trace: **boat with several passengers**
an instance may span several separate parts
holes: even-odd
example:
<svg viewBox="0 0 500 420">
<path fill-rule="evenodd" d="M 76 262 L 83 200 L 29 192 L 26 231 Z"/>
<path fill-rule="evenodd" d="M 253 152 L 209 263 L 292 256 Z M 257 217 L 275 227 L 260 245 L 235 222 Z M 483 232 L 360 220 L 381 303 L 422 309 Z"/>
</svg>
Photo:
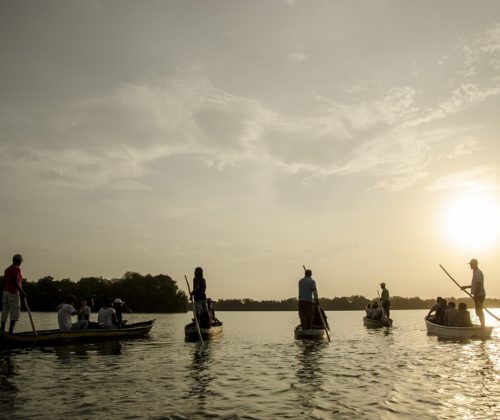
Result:
<svg viewBox="0 0 500 420">
<path fill-rule="evenodd" d="M 327 338 L 326 330 L 322 328 L 320 328 L 302 329 L 301 325 L 300 324 L 295 327 L 294 332 L 295 339 L 316 340 L 322 340 Z"/>
<path fill-rule="evenodd" d="M 200 330 L 201 336 L 203 340 L 209 340 L 218 337 L 222 335 L 223 329 L 223 323 L 217 320 L 213 320 L 209 325 L 200 325 Z M 185 337 L 186 341 L 198 341 L 200 340 L 196 325 L 193 320 L 190 324 L 185 325 Z"/>
<path fill-rule="evenodd" d="M 484 339 L 490 337 L 492 332 L 493 327 L 482 327 L 478 325 L 474 325 L 470 327 L 455 327 L 442 325 L 431 322 L 427 319 L 425 319 L 427 330 L 429 335 L 435 335 L 444 338 L 456 338 L 460 339 L 479 338 Z"/>
<path fill-rule="evenodd" d="M 367 318 L 367 316 L 363 317 L 363 325 L 370 328 L 391 327 L 393 323 L 393 319 L 384 320 L 386 321 Z"/>
<path fill-rule="evenodd" d="M 67 331 L 62 331 L 58 329 L 37 331 L 35 336 L 34 331 L 14 333 L 15 334 L 0 333 L 0 348 L 10 348 L 39 347 L 57 345 L 62 345 L 76 343 L 89 343 L 127 339 L 134 339 L 143 337 L 149 333 L 153 326 L 155 319 L 142 322 L 127 324 L 120 328 L 112 329 L 99 328 Z"/>
</svg>

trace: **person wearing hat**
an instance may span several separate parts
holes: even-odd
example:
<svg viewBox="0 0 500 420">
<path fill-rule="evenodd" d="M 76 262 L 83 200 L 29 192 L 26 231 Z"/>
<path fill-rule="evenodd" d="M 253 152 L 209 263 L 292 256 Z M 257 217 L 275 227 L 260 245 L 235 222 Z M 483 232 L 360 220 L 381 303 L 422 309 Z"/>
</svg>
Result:
<svg viewBox="0 0 500 420">
<path fill-rule="evenodd" d="M 386 317 L 390 320 L 390 295 L 388 290 L 386 287 L 384 282 L 380 283 L 380 285 L 382 291 L 381 296 L 382 306 L 385 312 Z"/>
<path fill-rule="evenodd" d="M 462 290 L 471 289 L 471 293 L 473 297 L 475 305 L 475 311 L 480 321 L 482 327 L 486 326 L 485 325 L 485 321 L 483 309 L 483 306 L 486 294 L 484 286 L 484 276 L 482 272 L 478 267 L 478 259 L 471 259 L 468 264 L 473 272 L 472 278 L 470 286 L 461 286 Z"/>
<path fill-rule="evenodd" d="M 118 322 L 118 326 L 121 327 L 127 322 L 123 321 L 122 314 L 124 312 L 129 312 L 128 307 L 126 307 L 125 302 L 119 298 L 115 298 L 113 302 L 113 308 L 115 309 L 117 322 Z"/>
<path fill-rule="evenodd" d="M 5 329 L 7 319 L 10 315 L 9 335 L 13 333 L 14 327 L 20 316 L 21 297 L 25 298 L 26 295 L 22 287 L 22 276 L 20 266 L 24 260 L 20 254 L 15 254 L 12 259 L 13 263 L 4 272 L 2 303 L 1 325 L 2 333 Z"/>
</svg>

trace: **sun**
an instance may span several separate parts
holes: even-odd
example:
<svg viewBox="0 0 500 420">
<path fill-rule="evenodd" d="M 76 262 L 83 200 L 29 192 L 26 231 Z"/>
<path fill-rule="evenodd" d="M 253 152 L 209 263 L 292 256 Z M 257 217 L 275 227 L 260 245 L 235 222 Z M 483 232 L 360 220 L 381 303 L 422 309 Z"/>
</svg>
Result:
<svg viewBox="0 0 500 420">
<path fill-rule="evenodd" d="M 456 197 L 449 205 L 444 214 L 443 221 L 443 225 L 448 238 L 455 245 L 460 248 L 473 251 L 484 250 L 494 245 L 497 240 L 500 233 L 500 205 L 497 199 L 484 194 L 474 193 L 468 193 Z"/>
</svg>

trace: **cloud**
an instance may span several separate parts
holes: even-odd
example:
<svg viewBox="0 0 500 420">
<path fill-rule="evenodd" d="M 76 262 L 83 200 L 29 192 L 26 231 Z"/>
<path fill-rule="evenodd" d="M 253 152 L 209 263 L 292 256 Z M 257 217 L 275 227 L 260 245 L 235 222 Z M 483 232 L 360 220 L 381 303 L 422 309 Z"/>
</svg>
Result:
<svg viewBox="0 0 500 420">
<path fill-rule="evenodd" d="M 302 52 L 300 51 L 296 51 L 294 52 L 289 54 L 288 57 L 290 60 L 300 62 L 304 61 L 308 56 Z"/>
<path fill-rule="evenodd" d="M 481 191 L 493 191 L 498 190 L 500 186 L 498 176 L 498 172 L 497 168 L 485 166 L 487 167 L 479 167 L 447 176 L 439 178 L 431 185 L 426 189 L 435 191 L 446 190 L 462 190 L 478 192 Z"/>
<path fill-rule="evenodd" d="M 500 49 L 500 25 L 496 25 L 469 41 L 465 40 L 440 63 L 439 67 L 449 67 L 452 61 L 462 63 L 447 86 L 427 104 L 422 104 L 422 86 L 401 85 L 384 87 L 378 82 L 366 81 L 333 98 L 311 93 L 311 107 L 301 114 L 292 115 L 257 97 L 247 97 L 226 91 L 206 77 L 202 65 L 162 78 L 122 84 L 105 95 L 72 102 L 57 110 L 51 109 L 13 121 L 0 121 L 0 166 L 7 168 L 21 168 L 52 181 L 83 188 L 147 188 L 146 178 L 155 162 L 175 156 L 187 156 L 199 163 L 218 170 L 252 164 L 266 165 L 285 174 L 299 175 L 307 183 L 319 178 L 364 174 L 371 184 L 368 188 L 396 191 L 411 187 L 426 177 L 432 162 L 441 159 L 455 159 L 482 150 L 477 134 L 481 127 L 446 123 L 446 119 L 500 94 L 500 89 L 496 80 Z M 288 57 L 299 62 L 307 58 L 305 54 L 297 50 Z"/>
</svg>

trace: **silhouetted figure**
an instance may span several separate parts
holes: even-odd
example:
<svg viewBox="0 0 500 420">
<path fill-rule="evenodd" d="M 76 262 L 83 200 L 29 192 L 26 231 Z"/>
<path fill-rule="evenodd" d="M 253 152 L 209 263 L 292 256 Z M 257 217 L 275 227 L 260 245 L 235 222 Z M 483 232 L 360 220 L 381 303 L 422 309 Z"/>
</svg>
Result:
<svg viewBox="0 0 500 420">
<path fill-rule="evenodd" d="M 195 310 L 197 317 L 201 325 L 201 318 L 203 313 L 206 312 L 206 280 L 204 279 L 203 270 L 201 267 L 197 267 L 194 272 L 193 285 L 193 289 L 191 293 L 194 300 L 195 306 Z M 205 316 L 206 319 L 208 317 L 208 313 Z"/>
<path fill-rule="evenodd" d="M 485 319 L 483 310 L 483 306 L 486 294 L 484 286 L 484 276 L 482 272 L 478 267 L 478 259 L 471 259 L 469 263 L 470 267 L 473 272 L 473 274 L 470 286 L 462 286 L 461 288 L 464 290 L 470 288 L 474 300 L 475 306 L 475 311 L 480 321 L 481 326 L 484 327 L 485 325 Z"/>
<path fill-rule="evenodd" d="M 383 282 L 379 284 L 382 290 L 381 296 L 382 306 L 382 307 L 385 312 L 387 319 L 390 319 L 390 295 L 388 290 L 384 282 Z"/>
<path fill-rule="evenodd" d="M 470 318 L 470 314 L 465 303 L 461 302 L 463 303 L 459 303 L 458 307 L 457 316 L 457 321 L 456 326 L 459 327 L 471 327 L 472 323 Z"/>
<path fill-rule="evenodd" d="M 90 316 L 91 310 L 90 306 L 87 305 L 87 303 L 86 299 L 81 299 L 80 302 L 80 306 L 78 312 L 78 320 L 85 320 L 90 321 Z"/>
<path fill-rule="evenodd" d="M 312 277 L 312 270 L 307 269 L 303 278 L 299 280 L 298 285 L 299 292 L 298 295 L 298 310 L 302 329 L 311 329 L 314 316 L 314 304 L 318 305 L 319 303 L 318 295 L 315 281 Z"/>
<path fill-rule="evenodd" d="M 113 308 L 111 299 L 105 298 L 103 307 L 99 310 L 98 315 L 98 323 L 101 328 L 109 329 L 113 329 L 118 327 L 118 323 L 115 309 Z"/>
<path fill-rule="evenodd" d="M 15 254 L 12 259 L 12 265 L 5 269 L 4 274 L 2 300 L 1 329 L 5 331 L 6 322 L 10 315 L 9 335 L 13 333 L 15 324 L 19 319 L 21 302 L 21 297 L 25 298 L 26 295 L 22 287 L 22 276 L 20 267 L 23 261 L 21 254 Z"/>
<path fill-rule="evenodd" d="M 321 316 L 322 316 L 326 327 L 329 328 L 327 317 L 324 311 L 318 305 L 314 305 L 313 307 L 314 313 L 312 323 L 312 328 L 317 329 L 323 329 L 323 323 L 321 319 Z M 321 315 L 320 314 L 321 311 Z"/>
<path fill-rule="evenodd" d="M 431 318 L 434 318 L 436 312 L 440 305 L 440 303 L 442 299 L 442 297 L 438 296 L 436 299 L 436 303 L 431 307 L 427 315 L 426 314 L 426 319 L 431 320 Z"/>
<path fill-rule="evenodd" d="M 382 317 L 382 308 L 377 304 L 379 303 L 375 302 L 372 305 L 372 312 L 371 319 L 375 320 L 380 321 Z"/>
<path fill-rule="evenodd" d="M 449 304 L 445 310 L 445 322 L 444 322 L 446 326 L 456 326 L 457 322 L 457 313 L 456 306 L 455 302 L 451 301 L 447 303 Z"/>
<path fill-rule="evenodd" d="M 76 297 L 72 295 L 68 295 L 65 299 L 64 303 L 58 306 L 58 321 L 59 329 L 65 332 L 73 330 L 82 330 L 87 328 L 88 324 L 88 320 L 82 320 L 72 323 L 71 317 L 78 314 L 74 306 L 77 302 Z"/>
<path fill-rule="evenodd" d="M 123 320 L 123 313 L 128 313 L 132 312 L 130 308 L 128 307 L 124 301 L 119 298 L 115 298 L 113 302 L 113 308 L 115 309 L 118 327 L 121 327 L 126 324 L 127 320 Z"/>
</svg>

